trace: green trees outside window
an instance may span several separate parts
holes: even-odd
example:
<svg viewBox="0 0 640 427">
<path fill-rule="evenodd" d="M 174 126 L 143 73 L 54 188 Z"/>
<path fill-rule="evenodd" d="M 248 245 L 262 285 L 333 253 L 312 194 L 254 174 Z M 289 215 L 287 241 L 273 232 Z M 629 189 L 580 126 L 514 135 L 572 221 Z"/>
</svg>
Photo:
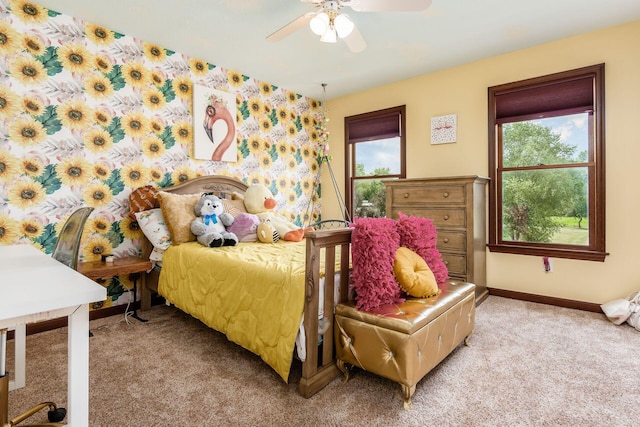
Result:
<svg viewBox="0 0 640 427">
<path fill-rule="evenodd" d="M 573 122 L 586 123 L 588 119 L 582 114 L 557 118 L 511 123 L 502 126 L 503 166 L 505 170 L 502 174 L 502 236 L 504 240 L 579 245 L 589 245 L 588 222 L 588 190 L 587 149 L 588 137 L 586 132 L 578 136 L 576 145 L 563 141 L 560 131 L 554 131 L 550 124 L 554 121 L 559 129 L 570 129 Z M 580 145 L 586 148 L 581 150 Z"/>
<path fill-rule="evenodd" d="M 358 180 L 354 182 L 354 206 L 355 216 L 362 217 L 386 217 L 386 190 L 385 186 L 380 179 L 374 179 Z M 356 165 L 358 176 L 381 176 L 390 175 L 390 168 L 378 168 L 366 174 L 364 165 L 360 163 Z"/>
</svg>

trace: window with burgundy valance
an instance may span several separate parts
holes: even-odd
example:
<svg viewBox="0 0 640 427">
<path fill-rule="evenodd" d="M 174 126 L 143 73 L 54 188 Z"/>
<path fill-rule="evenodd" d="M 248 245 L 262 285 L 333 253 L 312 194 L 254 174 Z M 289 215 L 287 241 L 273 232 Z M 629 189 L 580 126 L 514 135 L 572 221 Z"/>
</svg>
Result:
<svg viewBox="0 0 640 427">
<path fill-rule="evenodd" d="M 384 217 L 386 212 L 385 199 L 385 187 L 381 180 L 392 178 L 406 178 L 405 160 L 406 142 L 405 105 L 352 116 L 345 117 L 345 188 L 347 209 L 351 217 Z"/>
<path fill-rule="evenodd" d="M 489 189 L 489 250 L 499 252 L 600 261 L 605 259 L 605 198 L 604 64 L 582 68 L 489 88 L 489 170 L 491 179 Z"/>
</svg>

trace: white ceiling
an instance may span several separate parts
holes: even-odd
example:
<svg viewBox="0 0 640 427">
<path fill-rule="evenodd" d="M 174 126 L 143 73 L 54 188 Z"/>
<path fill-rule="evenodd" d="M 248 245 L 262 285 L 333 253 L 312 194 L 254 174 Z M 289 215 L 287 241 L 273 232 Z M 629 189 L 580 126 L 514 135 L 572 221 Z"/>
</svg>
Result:
<svg viewBox="0 0 640 427">
<path fill-rule="evenodd" d="M 331 44 L 323 43 L 306 27 L 276 43 L 265 41 L 266 36 L 305 13 L 317 10 L 311 4 L 293 0 L 33 0 L 38 4 L 48 8 L 178 52 L 317 99 L 323 99 L 322 83 L 327 83 L 326 99 L 332 98 L 516 50 L 622 23 L 640 19 L 640 0 L 435 0 L 426 12 L 358 12 L 345 8 L 368 44 L 367 50 L 359 53 L 351 53 L 344 43 Z"/>
</svg>

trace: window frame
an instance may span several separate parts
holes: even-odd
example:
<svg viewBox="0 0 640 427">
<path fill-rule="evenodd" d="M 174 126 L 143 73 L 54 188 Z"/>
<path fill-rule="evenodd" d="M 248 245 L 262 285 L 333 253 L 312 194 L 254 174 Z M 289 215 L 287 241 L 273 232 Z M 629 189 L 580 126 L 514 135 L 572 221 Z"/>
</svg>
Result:
<svg viewBox="0 0 640 427">
<path fill-rule="evenodd" d="M 563 258 L 604 262 L 606 255 L 605 221 L 606 203 L 605 170 L 605 114 L 604 91 L 604 63 L 491 87 L 488 88 L 488 145 L 489 175 L 491 179 L 489 185 L 489 240 L 488 247 L 491 252 Z M 541 89 L 551 84 L 558 84 L 591 77 L 593 85 L 593 112 L 590 118 L 593 128 L 589 135 L 594 139 L 589 145 L 589 159 L 584 165 L 588 169 L 589 201 L 589 245 L 585 246 L 548 243 L 505 241 L 502 237 L 502 172 L 512 170 L 502 167 L 502 124 L 509 121 L 497 116 L 497 96 L 516 93 L 520 91 Z M 538 107 L 535 112 L 529 111 L 524 115 L 510 117 L 511 122 L 536 118 L 541 116 L 564 115 L 571 111 L 555 107 L 547 111 Z M 542 168 L 551 170 L 556 166 L 550 165 Z"/>
<path fill-rule="evenodd" d="M 372 179 L 391 179 L 395 178 L 400 179 L 406 178 L 406 105 L 398 106 L 345 117 L 344 121 L 345 141 L 345 194 L 347 214 L 354 219 L 353 204 L 354 187 L 357 180 Z M 358 142 L 364 142 L 376 140 L 385 138 L 385 134 L 384 129 L 377 133 L 371 133 L 365 138 L 360 138 L 356 141 L 353 141 L 351 129 L 352 126 L 369 122 L 373 124 L 382 118 L 387 118 L 394 115 L 398 116 L 400 121 L 399 126 L 400 150 L 400 173 L 396 174 L 382 175 L 372 175 L 356 176 L 355 147 Z"/>
</svg>

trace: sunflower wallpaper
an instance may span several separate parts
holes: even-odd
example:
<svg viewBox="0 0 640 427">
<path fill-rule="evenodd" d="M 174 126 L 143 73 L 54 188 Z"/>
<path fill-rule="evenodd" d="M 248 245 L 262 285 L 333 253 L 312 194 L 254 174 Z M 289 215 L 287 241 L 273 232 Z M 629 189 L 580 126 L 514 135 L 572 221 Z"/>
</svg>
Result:
<svg viewBox="0 0 640 427">
<path fill-rule="evenodd" d="M 80 251 L 82 260 L 98 260 L 103 253 L 119 256 L 139 255 L 142 236 L 137 224 L 129 219 L 129 195 L 133 189 L 149 184 L 159 187 L 175 185 L 201 175 L 219 174 L 235 177 L 248 184 L 263 183 L 271 189 L 278 201 L 277 210 L 301 226 L 319 218 L 319 190 L 315 183 L 319 168 L 318 157 L 324 152 L 326 140 L 319 102 L 228 69 L 222 68 L 51 10 L 25 0 L 0 0 L 0 245 L 31 244 L 51 254 L 60 228 L 71 212 L 84 205 L 96 208 L 86 224 Z M 237 162 L 195 160 L 193 154 L 193 90 L 195 84 L 235 94 Z M 107 281 L 108 299 L 94 308 L 127 303 L 131 284 L 125 276 Z"/>
</svg>

